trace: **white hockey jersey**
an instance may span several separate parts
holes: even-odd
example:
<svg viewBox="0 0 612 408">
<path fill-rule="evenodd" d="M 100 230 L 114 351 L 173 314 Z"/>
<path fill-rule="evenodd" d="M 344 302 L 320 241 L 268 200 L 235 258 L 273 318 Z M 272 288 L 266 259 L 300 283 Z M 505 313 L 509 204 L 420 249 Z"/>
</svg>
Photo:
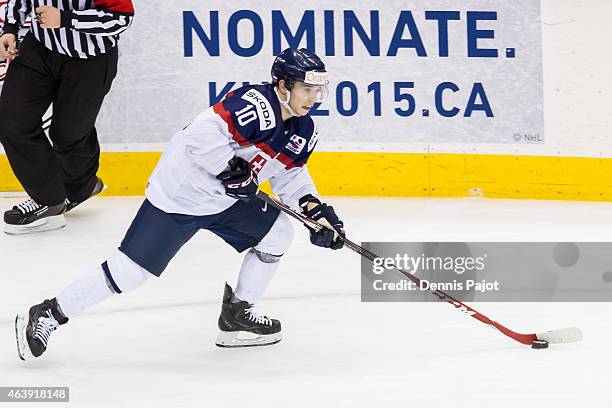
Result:
<svg viewBox="0 0 612 408">
<path fill-rule="evenodd" d="M 310 116 L 293 117 L 283 124 L 280 103 L 272 84 L 246 86 L 229 93 L 223 100 L 203 112 L 188 126 L 174 135 L 149 180 L 146 191 L 147 198 L 156 207 L 166 212 L 193 215 L 207 215 L 219 213 L 233 205 L 236 200 L 225 195 L 225 188 L 216 176 L 224 170 L 232 157 L 237 156 L 249 161 L 257 174 L 259 182 L 269 180 L 274 193 L 278 194 L 282 201 L 295 208 L 299 199 L 307 194 L 319 196 L 305 164 L 318 141 L 318 133 Z"/>
</svg>

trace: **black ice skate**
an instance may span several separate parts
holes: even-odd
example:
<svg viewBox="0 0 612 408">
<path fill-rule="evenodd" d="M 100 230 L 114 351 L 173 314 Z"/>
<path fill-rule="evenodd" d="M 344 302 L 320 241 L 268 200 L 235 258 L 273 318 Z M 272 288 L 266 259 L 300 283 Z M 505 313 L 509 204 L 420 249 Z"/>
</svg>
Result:
<svg viewBox="0 0 612 408">
<path fill-rule="evenodd" d="M 79 201 L 71 201 L 67 199 L 66 200 L 66 212 L 67 212 L 73 209 L 85 201 L 97 195 L 105 189 L 105 186 L 103 182 L 100 178 L 97 178 L 97 181 L 95 186 L 93 190 L 89 196 L 85 200 Z"/>
<path fill-rule="evenodd" d="M 4 232 L 11 235 L 16 235 L 39 232 L 63 228 L 66 224 L 64 215 L 66 208 L 65 203 L 49 206 L 41 205 L 32 199 L 29 199 L 24 202 L 16 205 L 12 209 L 5 212 L 4 217 L 5 227 Z"/>
<path fill-rule="evenodd" d="M 222 310 L 218 321 L 218 325 L 220 332 L 216 342 L 216 346 L 230 348 L 268 345 L 278 343 L 282 338 L 281 333 L 281 324 L 279 320 L 271 319 L 266 316 L 258 314 L 254 307 L 245 301 L 235 303 L 231 303 L 233 292 L 231 287 L 226 283 L 223 297 Z"/>
<path fill-rule="evenodd" d="M 20 359 L 25 361 L 34 357 L 39 357 L 46 351 L 48 342 L 52 333 L 58 326 L 68 322 L 68 318 L 62 315 L 58 307 L 56 299 L 46 300 L 42 303 L 31 307 L 28 314 L 18 314 L 15 320 L 15 327 L 18 352 Z"/>
</svg>

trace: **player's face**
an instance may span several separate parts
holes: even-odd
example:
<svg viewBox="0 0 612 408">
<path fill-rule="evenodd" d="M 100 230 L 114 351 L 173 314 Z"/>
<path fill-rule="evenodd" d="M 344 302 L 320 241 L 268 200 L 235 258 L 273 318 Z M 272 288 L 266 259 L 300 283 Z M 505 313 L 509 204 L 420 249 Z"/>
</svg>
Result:
<svg viewBox="0 0 612 408">
<path fill-rule="evenodd" d="M 298 115 L 302 116 L 308 113 L 315 103 L 319 103 L 323 101 L 327 95 L 327 86 L 315 85 L 306 84 L 302 82 L 295 82 L 295 83 L 291 92 L 291 97 L 289 103 L 291 107 Z"/>
</svg>

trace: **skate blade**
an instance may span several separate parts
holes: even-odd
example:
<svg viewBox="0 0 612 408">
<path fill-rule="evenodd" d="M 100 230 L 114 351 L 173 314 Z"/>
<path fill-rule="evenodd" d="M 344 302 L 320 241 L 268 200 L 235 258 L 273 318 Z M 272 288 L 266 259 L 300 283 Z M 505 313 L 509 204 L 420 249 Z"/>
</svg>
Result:
<svg viewBox="0 0 612 408">
<path fill-rule="evenodd" d="M 16 339 L 18 355 L 21 360 L 26 361 L 32 358 L 33 356 L 30 351 L 29 347 L 27 343 L 26 335 L 27 319 L 22 315 L 17 315 L 15 321 L 15 325 Z"/>
<path fill-rule="evenodd" d="M 267 335 L 259 335 L 247 332 L 227 332 L 221 331 L 218 336 L 216 343 L 218 347 L 228 348 L 249 347 L 262 346 L 276 344 L 282 340 L 281 332 Z"/>
<path fill-rule="evenodd" d="M 9 235 L 21 235 L 41 232 L 59 229 L 66 226 L 66 221 L 63 214 L 60 215 L 48 217 L 41 219 L 29 224 L 19 225 L 5 224 L 4 232 Z"/>
</svg>

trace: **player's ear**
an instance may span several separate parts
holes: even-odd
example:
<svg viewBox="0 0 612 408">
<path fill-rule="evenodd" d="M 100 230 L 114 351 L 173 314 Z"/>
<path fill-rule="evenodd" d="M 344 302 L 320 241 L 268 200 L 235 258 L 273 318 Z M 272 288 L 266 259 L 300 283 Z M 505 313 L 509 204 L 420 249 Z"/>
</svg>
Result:
<svg viewBox="0 0 612 408">
<path fill-rule="evenodd" d="M 281 79 L 280 79 L 278 83 L 278 88 L 281 93 L 281 94 L 286 95 L 287 91 L 286 84 L 285 80 Z"/>
</svg>

